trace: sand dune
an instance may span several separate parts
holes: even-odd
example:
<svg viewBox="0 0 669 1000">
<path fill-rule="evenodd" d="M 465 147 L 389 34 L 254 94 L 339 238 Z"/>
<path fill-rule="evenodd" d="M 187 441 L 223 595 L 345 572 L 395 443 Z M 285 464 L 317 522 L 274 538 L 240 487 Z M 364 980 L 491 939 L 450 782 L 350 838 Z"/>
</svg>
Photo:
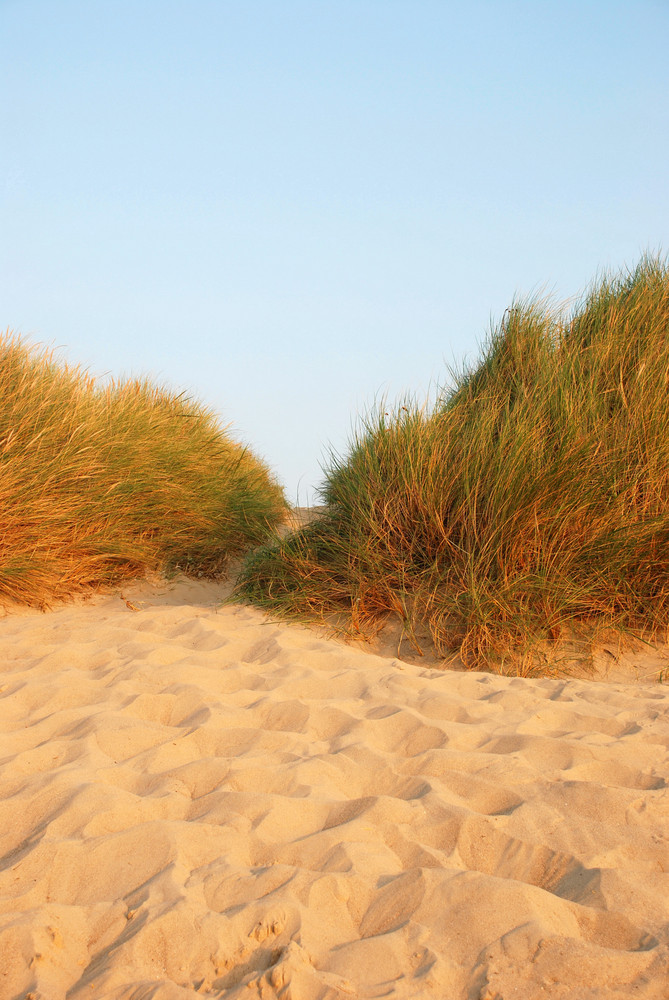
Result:
<svg viewBox="0 0 669 1000">
<path fill-rule="evenodd" d="M 445 672 L 340 645 L 301 628 L 274 624 L 253 608 L 216 606 L 221 592 L 210 584 L 145 587 L 52 612 L 11 614 L 0 621 L 0 833 L 0 997 L 51 1000 L 185 1000 L 196 996 L 298 1000 L 393 997 L 477 1000 L 669 997 L 669 688 L 659 684 L 504 678 L 482 673 Z"/>
</svg>

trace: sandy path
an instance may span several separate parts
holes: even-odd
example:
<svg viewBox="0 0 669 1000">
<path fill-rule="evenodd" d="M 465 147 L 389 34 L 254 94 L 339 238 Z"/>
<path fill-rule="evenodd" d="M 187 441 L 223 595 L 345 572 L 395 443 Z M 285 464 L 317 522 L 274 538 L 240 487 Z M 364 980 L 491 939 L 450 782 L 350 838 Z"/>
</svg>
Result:
<svg viewBox="0 0 669 1000">
<path fill-rule="evenodd" d="M 215 608 L 220 592 L 210 585 L 184 584 L 171 588 L 134 590 L 129 608 L 117 595 L 51 612 L 10 616 L 0 620 L 0 998 L 182 1000 L 196 996 L 303 1000 L 381 997 L 450 1000 L 669 998 L 669 689 L 662 685 L 516 679 L 438 671 L 342 646 L 298 627 L 272 624 L 255 608 Z"/>
</svg>

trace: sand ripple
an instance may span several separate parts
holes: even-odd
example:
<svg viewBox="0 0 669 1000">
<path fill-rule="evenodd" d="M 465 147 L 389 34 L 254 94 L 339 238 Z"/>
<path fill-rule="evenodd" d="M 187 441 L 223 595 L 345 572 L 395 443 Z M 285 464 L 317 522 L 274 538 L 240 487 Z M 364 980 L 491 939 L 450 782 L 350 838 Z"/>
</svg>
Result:
<svg viewBox="0 0 669 1000">
<path fill-rule="evenodd" d="M 132 598 L 136 612 L 118 597 L 53 612 L 6 617 L 0 624 L 0 831 L 0 997 L 4 1000 L 185 1000 L 196 996 L 301 1000 L 390 997 L 476 1000 L 669 997 L 669 691 L 663 686 L 515 679 L 435 671 L 338 645 L 305 630 L 271 624 L 255 609 L 214 607 L 215 591 L 187 587 Z"/>
</svg>

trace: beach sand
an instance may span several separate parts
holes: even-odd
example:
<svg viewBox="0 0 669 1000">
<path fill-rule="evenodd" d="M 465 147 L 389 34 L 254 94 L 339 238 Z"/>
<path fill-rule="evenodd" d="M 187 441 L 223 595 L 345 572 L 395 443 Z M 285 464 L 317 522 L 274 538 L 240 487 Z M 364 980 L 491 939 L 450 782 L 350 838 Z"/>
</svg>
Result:
<svg viewBox="0 0 669 1000">
<path fill-rule="evenodd" d="M 0 620 L 0 997 L 4 1000 L 184 1000 L 195 997 L 302 1000 L 386 997 L 445 1000 L 669 998 L 669 687 L 656 682 L 667 655 L 614 657 L 607 681 L 514 678 L 453 671 L 364 652 L 298 626 L 276 624 L 253 607 L 220 605 L 225 585 L 183 581 L 140 585 L 46 613 L 12 612 Z"/>
</svg>

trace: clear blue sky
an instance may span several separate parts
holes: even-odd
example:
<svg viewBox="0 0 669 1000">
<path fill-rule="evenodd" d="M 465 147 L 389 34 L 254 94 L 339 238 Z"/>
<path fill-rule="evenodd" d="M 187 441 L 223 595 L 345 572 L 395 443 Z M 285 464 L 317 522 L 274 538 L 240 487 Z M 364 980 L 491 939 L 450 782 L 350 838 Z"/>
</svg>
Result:
<svg viewBox="0 0 669 1000">
<path fill-rule="evenodd" d="M 531 0 L 467 0 L 0 0 L 1 149 L 0 164 L 0 325 L 52 346 L 97 374 L 147 374 L 209 403 L 272 466 L 293 497 L 308 500 L 328 444 L 343 449 L 355 418 L 381 394 L 426 393 L 429 383 L 446 379 L 446 365 L 474 356 L 491 323 L 515 297 L 546 288 L 561 299 L 578 294 L 600 268 L 632 265 L 644 250 L 669 250 L 669 3 L 664 0 Z"/>
</svg>

